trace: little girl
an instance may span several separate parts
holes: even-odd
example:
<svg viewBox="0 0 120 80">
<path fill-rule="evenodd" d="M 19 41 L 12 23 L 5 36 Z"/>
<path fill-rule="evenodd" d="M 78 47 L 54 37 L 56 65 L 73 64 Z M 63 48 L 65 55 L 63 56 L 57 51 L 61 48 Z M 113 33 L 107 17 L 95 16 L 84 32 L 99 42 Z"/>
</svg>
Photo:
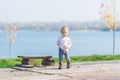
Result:
<svg viewBox="0 0 120 80">
<path fill-rule="evenodd" d="M 69 30 L 67 26 L 65 25 L 61 28 L 60 33 L 61 31 L 61 36 L 59 38 L 58 37 L 57 44 L 59 48 L 59 69 L 63 68 L 62 67 L 62 65 L 63 55 L 64 55 L 67 62 L 67 68 L 70 68 L 70 60 L 69 53 L 69 49 L 71 46 L 71 40 L 68 36 L 68 32 Z"/>
</svg>

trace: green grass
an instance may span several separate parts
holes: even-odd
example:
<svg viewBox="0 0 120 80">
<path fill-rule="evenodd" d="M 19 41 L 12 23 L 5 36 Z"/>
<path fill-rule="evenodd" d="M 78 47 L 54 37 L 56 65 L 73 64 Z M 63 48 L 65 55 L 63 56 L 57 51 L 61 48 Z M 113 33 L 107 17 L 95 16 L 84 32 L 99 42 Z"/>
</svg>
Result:
<svg viewBox="0 0 120 80">
<path fill-rule="evenodd" d="M 118 55 L 110 55 L 112 54 L 105 55 L 101 55 L 93 54 L 95 55 L 83 56 L 73 56 L 69 58 L 71 58 L 71 62 L 84 62 L 97 61 L 102 61 L 115 60 L 120 60 L 120 54 Z M 5 68 L 14 66 L 16 64 L 21 64 L 21 58 L 1 58 L 0 61 L 0 68 Z M 40 64 L 41 60 L 37 59 L 35 59 L 35 64 Z M 54 58 L 56 65 L 58 62 L 58 58 Z M 65 58 L 64 60 L 63 58 L 63 62 L 66 62 Z"/>
<path fill-rule="evenodd" d="M 21 59 L 19 58 L 2 58 L 4 59 L 0 59 L 0 68 L 9 67 L 11 67 L 15 65 L 16 64 L 20 64 L 21 63 Z"/>
<path fill-rule="evenodd" d="M 84 62 L 97 61 L 102 61 L 115 60 L 120 60 L 120 55 L 101 55 L 93 54 L 95 55 L 85 56 L 72 56 L 71 58 L 72 62 Z"/>
</svg>

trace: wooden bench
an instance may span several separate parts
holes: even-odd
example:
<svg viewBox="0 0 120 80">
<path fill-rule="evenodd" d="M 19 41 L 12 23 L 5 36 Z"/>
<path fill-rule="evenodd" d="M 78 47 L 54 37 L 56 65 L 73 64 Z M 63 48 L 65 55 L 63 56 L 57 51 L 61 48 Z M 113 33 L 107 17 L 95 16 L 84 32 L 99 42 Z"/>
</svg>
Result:
<svg viewBox="0 0 120 80">
<path fill-rule="evenodd" d="M 34 59 L 42 59 L 41 65 L 46 66 L 50 66 L 55 64 L 55 62 L 52 58 L 51 60 L 52 56 L 17 56 L 21 58 L 22 58 L 21 64 L 27 67 L 34 67 L 35 66 L 35 62 Z"/>
</svg>

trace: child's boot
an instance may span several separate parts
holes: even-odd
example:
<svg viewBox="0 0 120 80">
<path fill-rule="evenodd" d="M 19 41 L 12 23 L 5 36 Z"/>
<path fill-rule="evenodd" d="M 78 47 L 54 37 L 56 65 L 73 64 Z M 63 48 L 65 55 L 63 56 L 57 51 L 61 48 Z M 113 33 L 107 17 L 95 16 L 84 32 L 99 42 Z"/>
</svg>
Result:
<svg viewBox="0 0 120 80">
<path fill-rule="evenodd" d="M 62 69 L 62 62 L 59 62 L 59 68 L 57 69 Z"/>
<path fill-rule="evenodd" d="M 70 61 L 67 61 L 67 68 L 70 68 Z"/>
</svg>

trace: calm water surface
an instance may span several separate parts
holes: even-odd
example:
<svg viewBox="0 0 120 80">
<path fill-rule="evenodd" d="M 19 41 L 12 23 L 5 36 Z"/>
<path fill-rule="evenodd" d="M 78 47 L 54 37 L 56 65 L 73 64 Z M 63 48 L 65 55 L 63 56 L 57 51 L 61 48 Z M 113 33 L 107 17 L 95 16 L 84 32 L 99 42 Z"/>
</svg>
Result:
<svg viewBox="0 0 120 80">
<path fill-rule="evenodd" d="M 40 55 L 51 55 L 55 57 L 59 56 L 58 55 L 58 48 L 56 44 L 56 41 L 60 34 L 58 33 L 60 32 L 44 32 L 26 31 L 21 31 L 17 33 L 17 37 L 14 44 L 11 47 L 11 54 L 10 52 L 11 57 L 17 57 L 19 55 L 27 55 L 31 56 L 31 55 L 35 56 Z M 72 47 L 70 49 L 70 56 L 84 55 L 99 54 L 109 54 L 113 52 L 113 33 L 111 32 L 85 32 L 75 31 L 71 31 L 69 34 L 70 39 L 71 37 L 72 43 Z M 0 58 L 4 58 L 9 57 L 9 44 L 5 36 L 5 32 L 0 32 Z M 120 32 L 116 32 L 116 37 L 115 54 L 119 54 L 120 52 Z"/>
</svg>

